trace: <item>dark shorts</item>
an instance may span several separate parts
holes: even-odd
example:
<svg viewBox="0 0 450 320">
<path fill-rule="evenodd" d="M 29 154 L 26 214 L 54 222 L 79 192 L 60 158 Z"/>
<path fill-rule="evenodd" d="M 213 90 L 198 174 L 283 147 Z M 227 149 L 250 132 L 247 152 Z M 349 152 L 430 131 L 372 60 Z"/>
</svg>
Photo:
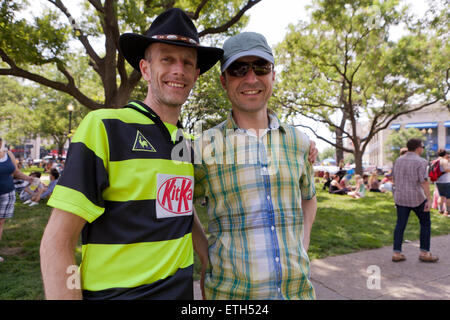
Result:
<svg viewBox="0 0 450 320">
<path fill-rule="evenodd" d="M 448 198 L 450 198 L 450 183 L 436 183 L 436 185 L 438 189 L 439 195 Z"/>
</svg>

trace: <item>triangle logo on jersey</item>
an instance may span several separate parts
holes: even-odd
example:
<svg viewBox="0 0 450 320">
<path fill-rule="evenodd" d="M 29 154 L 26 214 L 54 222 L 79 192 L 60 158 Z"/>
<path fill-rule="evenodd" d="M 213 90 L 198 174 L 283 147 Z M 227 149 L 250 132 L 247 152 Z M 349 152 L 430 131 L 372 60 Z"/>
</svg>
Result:
<svg viewBox="0 0 450 320">
<path fill-rule="evenodd" d="M 156 152 L 156 150 L 148 140 L 142 134 L 138 129 L 135 141 L 133 147 L 132 151 L 141 151 L 152 152 Z"/>
</svg>

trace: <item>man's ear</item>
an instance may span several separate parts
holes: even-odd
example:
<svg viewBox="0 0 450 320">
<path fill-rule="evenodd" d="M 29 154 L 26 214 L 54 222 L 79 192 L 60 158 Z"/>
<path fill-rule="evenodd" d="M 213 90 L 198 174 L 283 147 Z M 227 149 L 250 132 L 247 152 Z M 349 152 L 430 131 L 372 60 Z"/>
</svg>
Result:
<svg viewBox="0 0 450 320">
<path fill-rule="evenodd" d="M 142 77 L 144 80 L 149 81 L 150 79 L 150 72 L 149 63 L 151 63 L 145 60 L 146 59 L 141 59 L 139 63 L 139 65 Z"/>
<path fill-rule="evenodd" d="M 195 82 L 197 81 L 200 74 L 200 69 L 196 69 Z"/>
<path fill-rule="evenodd" d="M 224 90 L 226 91 L 226 80 L 224 75 L 221 75 L 220 78 L 221 83 Z"/>
</svg>

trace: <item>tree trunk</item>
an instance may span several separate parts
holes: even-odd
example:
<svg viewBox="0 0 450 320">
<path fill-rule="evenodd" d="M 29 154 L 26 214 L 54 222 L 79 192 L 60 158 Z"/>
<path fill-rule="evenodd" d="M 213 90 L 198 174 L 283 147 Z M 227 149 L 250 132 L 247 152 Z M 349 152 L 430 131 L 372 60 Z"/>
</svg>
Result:
<svg viewBox="0 0 450 320">
<path fill-rule="evenodd" d="M 336 151 L 336 163 L 339 164 L 344 158 L 344 151 L 342 150 L 343 144 L 343 142 L 342 135 L 338 136 L 337 134 L 336 136 L 336 146 L 337 144 Z"/>
<path fill-rule="evenodd" d="M 344 158 L 343 141 L 343 132 L 345 128 L 345 125 L 347 121 L 347 117 L 345 112 L 344 110 L 341 122 L 339 128 L 336 128 L 336 163 L 339 164 L 341 160 L 345 159 Z"/>
<path fill-rule="evenodd" d="M 358 149 L 360 148 L 355 148 L 354 152 L 355 164 L 355 173 L 358 174 L 362 175 L 363 173 L 362 159 L 363 153 Z"/>
</svg>

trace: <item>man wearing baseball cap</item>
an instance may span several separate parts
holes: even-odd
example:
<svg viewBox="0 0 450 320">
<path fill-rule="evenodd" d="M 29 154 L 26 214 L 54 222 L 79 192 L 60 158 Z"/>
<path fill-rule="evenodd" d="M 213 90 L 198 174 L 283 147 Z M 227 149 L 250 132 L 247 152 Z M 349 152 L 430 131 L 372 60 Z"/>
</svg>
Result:
<svg viewBox="0 0 450 320">
<path fill-rule="evenodd" d="M 193 213 L 193 165 L 188 161 L 171 161 L 172 150 L 184 140 L 177 139 L 181 106 L 186 100 L 198 76 L 212 67 L 223 55 L 222 49 L 200 46 L 196 27 L 181 9 L 171 9 L 158 16 L 144 35 L 129 33 L 121 35 L 119 41 L 120 50 L 128 62 L 141 73 L 148 86 L 147 95 L 144 101 L 132 101 L 122 109 L 106 109 L 90 112 L 81 123 L 72 140 L 65 169 L 48 203 L 54 208 L 41 243 L 41 265 L 46 299 L 193 299 L 193 245 L 198 237 L 205 237 L 198 219 Z M 79 279 L 76 272 L 74 253 L 78 237 L 82 233 L 82 253 Z"/>
<path fill-rule="evenodd" d="M 208 197 L 209 231 L 211 235 L 209 250 L 210 267 L 202 278 L 206 299 L 315 299 L 315 293 L 309 277 L 309 261 L 307 253 L 312 225 L 317 207 L 312 167 L 308 157 L 314 147 L 306 135 L 289 125 L 280 122 L 275 113 L 268 109 L 267 103 L 271 95 L 275 78 L 274 59 L 271 49 L 261 34 L 250 32 L 244 32 L 228 39 L 223 45 L 224 55 L 221 61 L 221 82 L 233 106 L 227 120 L 202 135 L 202 141 L 196 145 L 195 152 L 202 152 L 202 162 L 195 165 L 195 197 Z"/>
</svg>

